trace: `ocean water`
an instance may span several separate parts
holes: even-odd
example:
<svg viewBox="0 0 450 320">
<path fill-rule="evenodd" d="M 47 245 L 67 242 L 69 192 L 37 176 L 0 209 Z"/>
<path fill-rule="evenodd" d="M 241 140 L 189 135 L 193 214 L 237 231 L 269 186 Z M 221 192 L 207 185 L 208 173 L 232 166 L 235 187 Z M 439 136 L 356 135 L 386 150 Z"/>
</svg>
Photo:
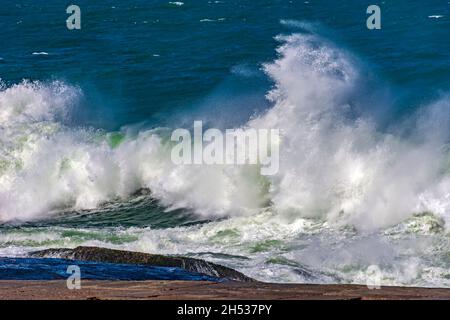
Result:
<svg viewBox="0 0 450 320">
<path fill-rule="evenodd" d="M 62 259 L 56 258 L 45 259 L 27 258 L 0 258 L 0 279 L 3 280 L 64 280 L 71 276 L 72 272 L 67 273 L 68 268 L 75 265 L 80 268 L 80 280 L 90 279 L 101 280 L 126 280 L 130 281 L 149 280 L 179 280 L 202 281 L 221 281 L 220 279 L 191 272 L 175 267 L 162 267 L 138 265 L 102 263 Z"/>
<path fill-rule="evenodd" d="M 366 283 L 373 266 L 379 269 L 382 284 L 450 287 L 450 3 L 446 1 L 384 1 L 376 4 L 356 1 L 287 1 L 187 0 L 180 2 L 132 0 L 74 1 L 82 9 L 82 30 L 69 31 L 65 26 L 66 6 L 60 1 L 9 1 L 0 5 L 0 222 L 0 256 L 25 258 L 28 252 L 48 248 L 87 245 L 165 254 L 177 254 L 209 260 L 238 270 L 259 280 L 279 282 Z M 190 128 L 195 120 L 201 120 L 210 128 L 280 128 L 280 170 L 275 176 L 261 176 L 253 166 L 175 166 L 170 159 L 170 131 L 176 128 Z M 382 30 L 366 29 L 367 5 L 379 4 L 382 14 Z"/>
</svg>

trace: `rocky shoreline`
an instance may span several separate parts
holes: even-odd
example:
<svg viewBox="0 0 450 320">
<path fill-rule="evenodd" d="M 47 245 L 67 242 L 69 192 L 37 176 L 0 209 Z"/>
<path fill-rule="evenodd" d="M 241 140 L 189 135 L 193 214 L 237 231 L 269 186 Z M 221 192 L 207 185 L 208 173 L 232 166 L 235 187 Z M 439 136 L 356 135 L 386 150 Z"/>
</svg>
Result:
<svg viewBox="0 0 450 320">
<path fill-rule="evenodd" d="M 37 258 L 57 258 L 108 263 L 149 265 L 153 266 L 176 267 L 226 280 L 217 282 L 213 281 L 152 280 L 138 281 L 82 280 L 80 290 L 68 290 L 66 280 L 52 280 L 48 281 L 34 280 L 0 280 L 0 300 L 87 300 L 146 299 L 177 300 L 220 300 L 224 299 L 243 300 L 268 300 L 303 299 L 326 300 L 332 299 L 355 300 L 404 299 L 443 299 L 450 300 L 450 289 L 442 288 L 387 287 L 371 290 L 366 286 L 358 285 L 335 284 L 331 285 L 311 284 L 283 284 L 258 282 L 233 269 L 198 259 L 175 256 L 167 256 L 93 247 L 78 247 L 74 249 L 50 249 L 33 252 L 29 256 Z"/>
<path fill-rule="evenodd" d="M 80 246 L 73 249 L 62 248 L 42 250 L 30 253 L 30 257 L 39 258 L 60 258 L 64 259 L 97 262 L 123 264 L 133 264 L 166 267 L 177 267 L 188 271 L 197 273 L 222 279 L 240 282 L 254 282 L 255 280 L 233 269 L 209 262 L 204 260 L 178 256 L 168 256 L 136 252 L 95 247 Z"/>
<path fill-rule="evenodd" d="M 423 300 L 437 299 L 444 300 L 450 300 L 450 289 L 438 289 L 403 287 L 383 287 L 379 289 L 369 290 L 366 286 L 356 285 L 341 285 L 275 284 L 256 282 L 237 282 L 233 281 L 221 282 L 193 281 L 114 281 L 82 280 L 80 290 L 69 290 L 66 285 L 66 281 L 59 280 L 47 281 L 2 281 L 0 283 L 0 300 L 388 300 L 398 300 L 402 299 Z"/>
</svg>

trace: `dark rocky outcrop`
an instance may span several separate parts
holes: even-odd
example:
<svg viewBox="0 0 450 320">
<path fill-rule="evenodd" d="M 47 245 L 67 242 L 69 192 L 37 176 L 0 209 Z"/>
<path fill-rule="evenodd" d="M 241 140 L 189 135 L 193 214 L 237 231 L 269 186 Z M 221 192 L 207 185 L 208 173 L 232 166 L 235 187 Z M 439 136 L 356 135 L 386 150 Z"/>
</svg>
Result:
<svg viewBox="0 0 450 320">
<path fill-rule="evenodd" d="M 61 248 L 53 249 L 48 249 L 34 252 L 30 254 L 31 257 L 50 258 L 60 258 L 65 259 L 87 261 L 108 263 L 135 264 L 156 266 L 165 267 L 177 267 L 185 270 L 219 278 L 243 282 L 253 282 L 256 281 L 235 270 L 203 260 L 185 257 L 160 255 L 111 249 L 96 247 L 91 247 L 81 246 L 74 249 Z"/>
</svg>

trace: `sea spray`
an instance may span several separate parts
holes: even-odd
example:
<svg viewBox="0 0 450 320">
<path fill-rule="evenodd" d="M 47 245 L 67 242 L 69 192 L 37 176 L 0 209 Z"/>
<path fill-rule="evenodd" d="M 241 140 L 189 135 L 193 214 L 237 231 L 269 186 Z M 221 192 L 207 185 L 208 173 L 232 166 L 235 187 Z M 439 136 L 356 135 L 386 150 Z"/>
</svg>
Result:
<svg viewBox="0 0 450 320">
<path fill-rule="evenodd" d="M 249 125 L 255 127 L 283 127 L 283 140 L 279 174 L 270 178 L 272 185 L 271 199 L 274 209 L 280 213 L 308 217 L 324 217 L 328 220 L 354 224 L 360 228 L 371 229 L 398 223 L 418 210 L 426 210 L 425 197 L 429 203 L 441 200 L 424 196 L 449 179 L 448 174 L 442 174 L 448 154 L 444 147 L 448 140 L 449 120 L 446 110 L 449 106 L 449 99 L 444 99 L 425 107 L 412 123 L 414 135 L 399 136 L 379 130 L 373 118 L 358 114 L 358 107 L 367 109 L 364 99 L 359 96 L 359 71 L 355 68 L 358 64 L 349 54 L 315 35 L 294 34 L 277 38 L 283 43 L 278 49 L 279 57 L 276 61 L 265 65 L 265 72 L 275 81 L 275 88 L 269 92 L 268 97 L 275 104 L 267 113 L 251 121 Z M 449 212 L 446 206 L 440 213 Z M 440 123 L 438 127 L 431 124 Z"/>
<path fill-rule="evenodd" d="M 171 135 L 171 141 L 179 142 L 172 148 L 171 155 L 172 162 L 177 165 L 241 165 L 260 165 L 260 174 L 264 176 L 277 174 L 279 167 L 279 155 L 280 133 L 280 129 L 256 129 L 252 128 L 240 129 L 227 129 L 224 134 L 221 130 L 214 128 L 208 128 L 203 134 L 203 125 L 202 121 L 194 121 L 194 134 L 193 139 L 189 130 L 180 128 L 173 131 Z"/>
<path fill-rule="evenodd" d="M 448 164 L 448 153 L 445 148 L 448 135 L 448 119 L 445 115 L 449 100 L 445 98 L 428 106 L 412 121 L 412 136 L 381 132 L 374 119 L 357 112 L 366 104 L 364 98 L 359 96 L 359 65 L 349 54 L 316 35 L 293 34 L 277 37 L 281 44 L 277 51 L 279 56 L 274 62 L 265 64 L 264 70 L 274 83 L 274 87 L 266 96 L 273 105 L 270 110 L 250 120 L 243 129 L 282 129 L 279 172 L 272 176 L 264 177 L 253 167 L 212 165 L 208 166 L 175 165 L 171 160 L 171 143 L 162 130 L 143 130 L 134 135 L 121 134 L 120 143 L 112 143 L 111 135 L 84 128 L 70 128 L 63 123 L 81 93 L 79 89 L 57 82 L 50 84 L 24 82 L 2 90 L 0 94 L 2 130 L 2 158 L 0 184 L 0 217 L 2 221 L 36 219 L 64 209 L 92 209 L 114 199 L 125 199 L 141 188 L 149 189 L 152 196 L 171 209 L 185 208 L 207 217 L 251 215 L 269 207 L 276 215 L 292 217 L 320 217 L 337 224 L 353 224 L 362 229 L 372 229 L 397 223 L 420 211 L 433 211 L 447 219 L 449 177 L 445 168 Z"/>
</svg>

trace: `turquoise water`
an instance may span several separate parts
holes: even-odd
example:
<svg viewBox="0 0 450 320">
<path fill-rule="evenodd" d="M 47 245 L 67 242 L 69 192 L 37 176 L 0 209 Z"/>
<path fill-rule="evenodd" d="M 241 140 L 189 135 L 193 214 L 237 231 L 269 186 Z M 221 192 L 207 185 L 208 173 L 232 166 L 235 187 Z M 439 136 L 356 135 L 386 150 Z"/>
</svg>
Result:
<svg viewBox="0 0 450 320">
<path fill-rule="evenodd" d="M 0 81 L 0 255 L 21 256 L 40 248 L 94 245 L 156 253 L 187 255 L 211 260 L 237 269 L 257 279 L 284 282 L 364 282 L 369 265 L 378 265 L 385 284 L 449 286 L 450 246 L 447 228 L 450 215 L 450 157 L 449 153 L 450 121 L 450 5 L 448 1 L 385 1 L 379 4 L 382 11 L 382 30 L 366 29 L 367 3 L 359 1 L 243 1 L 78 1 L 82 14 L 82 30 L 67 31 L 65 7 L 60 1 L 11 1 L 0 6 Z M 175 167 L 170 160 L 169 134 L 173 128 L 191 128 L 194 119 L 216 128 L 280 128 L 283 136 L 280 147 L 280 172 L 273 177 L 262 177 L 252 169 L 213 167 Z"/>
</svg>

